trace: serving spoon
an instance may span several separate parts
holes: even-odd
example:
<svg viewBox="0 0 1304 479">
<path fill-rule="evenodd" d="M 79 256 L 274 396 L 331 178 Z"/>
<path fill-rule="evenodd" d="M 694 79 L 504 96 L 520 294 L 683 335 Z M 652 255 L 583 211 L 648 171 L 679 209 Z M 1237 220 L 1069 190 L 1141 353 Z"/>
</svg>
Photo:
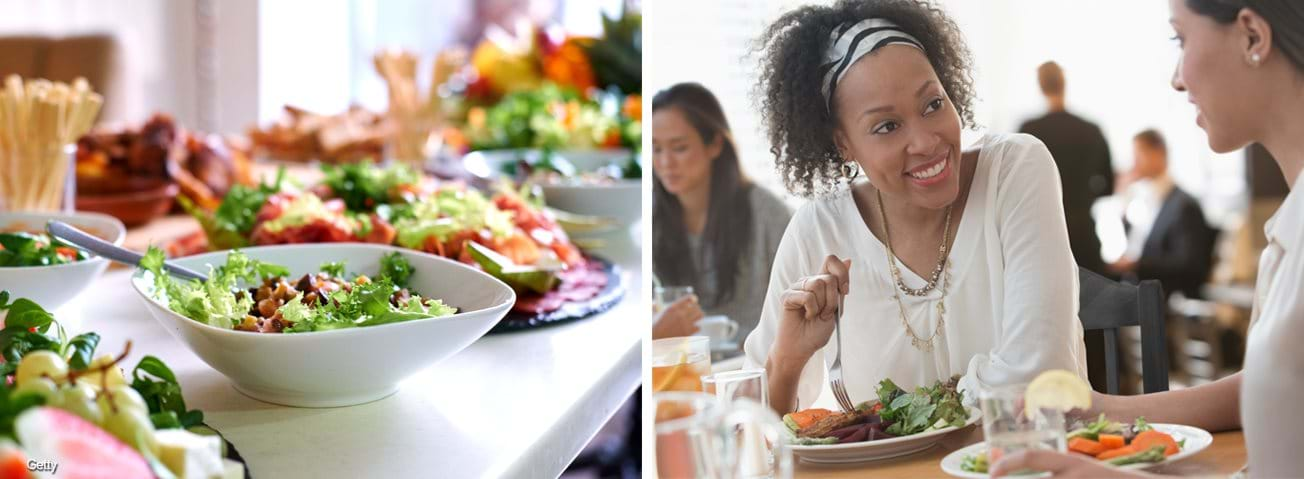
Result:
<svg viewBox="0 0 1304 479">
<path fill-rule="evenodd" d="M 118 246 L 61 221 L 51 220 L 46 223 L 46 230 L 48 234 L 84 251 L 92 253 L 109 260 L 134 267 L 139 267 L 143 254 Z M 207 276 L 189 269 L 164 260 L 163 266 L 170 274 L 183 279 L 196 279 L 202 282 L 207 281 Z"/>
</svg>

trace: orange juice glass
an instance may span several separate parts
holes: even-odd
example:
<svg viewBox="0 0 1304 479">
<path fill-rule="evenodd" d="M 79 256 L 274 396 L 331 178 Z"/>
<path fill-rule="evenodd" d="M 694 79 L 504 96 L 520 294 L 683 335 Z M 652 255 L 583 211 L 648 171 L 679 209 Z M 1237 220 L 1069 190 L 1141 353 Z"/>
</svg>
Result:
<svg viewBox="0 0 1304 479">
<path fill-rule="evenodd" d="M 652 382 L 653 392 L 676 391 L 684 391 L 699 392 L 703 391 L 701 377 L 711 373 L 710 348 L 710 341 L 708 337 L 700 336 L 668 338 L 653 341 L 652 350 Z"/>
</svg>

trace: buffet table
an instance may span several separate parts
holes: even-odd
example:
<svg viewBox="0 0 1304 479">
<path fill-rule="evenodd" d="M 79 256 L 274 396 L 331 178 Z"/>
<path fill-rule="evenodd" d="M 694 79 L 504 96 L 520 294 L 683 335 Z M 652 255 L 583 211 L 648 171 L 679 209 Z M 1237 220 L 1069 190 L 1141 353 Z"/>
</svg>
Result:
<svg viewBox="0 0 1304 479">
<path fill-rule="evenodd" d="M 396 394 L 365 405 L 325 409 L 290 408 L 257 401 L 238 393 L 224 376 L 207 366 L 152 319 L 129 282 L 130 270 L 112 268 L 74 302 L 56 312 L 71 328 L 100 331 L 102 351 L 119 350 L 127 339 L 133 342 L 129 364 L 146 354 L 160 357 L 175 370 L 189 407 L 205 411 L 206 421 L 237 447 L 255 478 L 315 477 L 556 477 L 635 390 L 641 379 L 641 341 L 645 328 L 646 309 L 642 303 L 641 223 L 633 227 L 601 237 L 605 246 L 591 252 L 612 260 L 623 269 L 627 292 L 622 302 L 608 312 L 576 322 L 529 331 L 486 336 L 458 354 L 408 379 Z M 195 222 L 176 218 L 166 218 L 129 234 L 128 245 L 155 244 L 190 232 Z"/>
</svg>

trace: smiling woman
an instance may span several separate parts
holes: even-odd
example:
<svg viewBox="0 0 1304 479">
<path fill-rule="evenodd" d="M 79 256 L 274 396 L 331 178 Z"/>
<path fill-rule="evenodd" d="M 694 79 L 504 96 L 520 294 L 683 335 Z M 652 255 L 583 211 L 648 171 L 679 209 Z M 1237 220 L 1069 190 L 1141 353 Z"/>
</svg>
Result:
<svg viewBox="0 0 1304 479">
<path fill-rule="evenodd" d="M 770 406 L 781 412 L 808 407 L 826 395 L 825 364 L 841 360 L 851 403 L 872 398 L 874 385 L 888 377 L 908 390 L 960 374 L 959 388 L 972 400 L 977 387 L 1025 382 L 1044 369 L 1067 369 L 1085 378 L 1082 329 L 1077 317 L 1077 273 L 1069 247 L 1056 168 L 1044 145 L 1027 135 L 987 135 L 966 150 L 960 142 L 962 127 L 972 127 L 970 57 L 957 25 L 932 2 L 911 0 L 843 1 L 830 6 L 805 6 L 784 14 L 762 35 L 759 89 L 772 154 L 790 191 L 812 199 L 795 214 L 779 246 L 758 328 L 746 340 L 747 363 L 768 369 Z"/>
</svg>

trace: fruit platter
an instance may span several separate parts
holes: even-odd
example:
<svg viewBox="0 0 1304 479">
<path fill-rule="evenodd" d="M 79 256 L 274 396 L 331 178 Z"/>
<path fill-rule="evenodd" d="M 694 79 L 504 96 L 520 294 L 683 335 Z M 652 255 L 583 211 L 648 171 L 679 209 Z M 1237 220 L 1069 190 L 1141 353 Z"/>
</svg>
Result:
<svg viewBox="0 0 1304 479">
<path fill-rule="evenodd" d="M 97 353 L 101 336 L 93 331 L 70 335 L 51 313 L 25 297 L 11 300 L 8 291 L 0 291 L 0 313 L 5 315 L 0 344 L 4 359 L 0 372 L 6 378 L 0 385 L 0 472 L 6 478 L 45 477 L 187 478 L 194 477 L 245 478 L 251 476 L 235 448 L 205 423 L 203 411 L 187 409 L 180 384 L 167 364 L 155 356 L 143 355 L 128 375 L 123 372 L 131 347 L 130 341 L 117 353 Z"/>
</svg>

